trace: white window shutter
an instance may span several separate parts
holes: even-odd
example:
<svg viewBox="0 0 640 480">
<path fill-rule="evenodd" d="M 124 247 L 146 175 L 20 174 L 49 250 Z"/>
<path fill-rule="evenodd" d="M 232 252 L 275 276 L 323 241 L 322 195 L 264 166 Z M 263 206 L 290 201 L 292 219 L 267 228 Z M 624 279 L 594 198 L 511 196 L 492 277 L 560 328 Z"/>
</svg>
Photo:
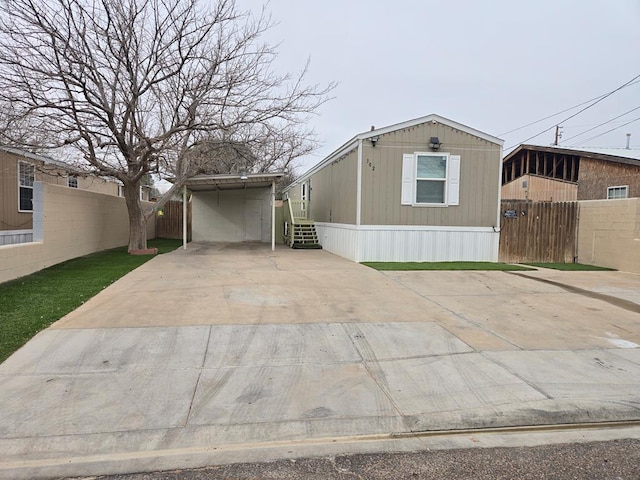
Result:
<svg viewBox="0 0 640 480">
<path fill-rule="evenodd" d="M 449 155 L 449 163 L 447 184 L 447 189 L 448 205 L 452 206 L 459 205 L 460 170 L 460 165 L 461 159 L 460 155 Z"/>
<path fill-rule="evenodd" d="M 414 198 L 415 172 L 414 154 L 403 154 L 402 175 L 401 205 L 412 205 Z"/>
</svg>

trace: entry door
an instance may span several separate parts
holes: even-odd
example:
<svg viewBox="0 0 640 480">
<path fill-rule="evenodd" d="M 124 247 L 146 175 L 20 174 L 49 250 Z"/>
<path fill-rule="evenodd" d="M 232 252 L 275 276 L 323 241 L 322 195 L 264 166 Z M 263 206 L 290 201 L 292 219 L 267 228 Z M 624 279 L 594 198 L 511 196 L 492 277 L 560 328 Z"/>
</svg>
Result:
<svg viewBox="0 0 640 480">
<path fill-rule="evenodd" d="M 262 200 L 250 199 L 246 199 L 245 204 L 245 241 L 262 241 Z"/>
</svg>

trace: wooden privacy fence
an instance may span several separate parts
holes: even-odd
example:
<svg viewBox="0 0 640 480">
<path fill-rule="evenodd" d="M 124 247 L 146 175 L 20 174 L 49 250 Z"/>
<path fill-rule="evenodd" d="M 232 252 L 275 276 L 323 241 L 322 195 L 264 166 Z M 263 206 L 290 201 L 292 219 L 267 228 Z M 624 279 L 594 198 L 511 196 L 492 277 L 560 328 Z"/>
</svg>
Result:
<svg viewBox="0 0 640 480">
<path fill-rule="evenodd" d="M 576 248 L 578 216 L 578 202 L 534 202 L 523 200 L 504 200 L 501 205 L 502 211 L 499 254 L 500 261 L 510 263 L 535 262 L 550 262 L 573 263 L 576 255 Z"/>
<path fill-rule="evenodd" d="M 180 201 L 173 200 L 168 202 L 162 209 L 163 215 L 156 215 L 156 235 L 158 238 L 183 239 L 183 203 Z M 187 235 L 188 241 L 191 241 L 191 234 L 192 214 L 191 209 L 192 205 L 190 201 L 187 205 Z"/>
</svg>

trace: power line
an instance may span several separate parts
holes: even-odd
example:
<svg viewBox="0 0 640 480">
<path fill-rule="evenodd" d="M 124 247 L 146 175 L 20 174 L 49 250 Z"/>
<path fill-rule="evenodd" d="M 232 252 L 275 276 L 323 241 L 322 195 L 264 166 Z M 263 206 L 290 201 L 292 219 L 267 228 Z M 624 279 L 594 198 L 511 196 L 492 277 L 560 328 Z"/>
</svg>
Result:
<svg viewBox="0 0 640 480">
<path fill-rule="evenodd" d="M 618 91 L 628 86 L 640 77 L 640 75 L 638 75 L 633 78 L 627 82 L 606 94 L 602 96 L 577 112 L 562 120 L 556 124 L 530 137 L 511 146 L 506 148 L 505 150 L 509 150 L 534 138 L 542 134 L 547 132 L 555 127 L 555 126 L 565 122 L 570 119 L 573 118 L 604 100 Z"/>
<path fill-rule="evenodd" d="M 640 117 L 638 117 L 617 127 L 613 128 L 609 130 L 594 136 L 582 141 L 583 142 L 588 142 L 594 139 L 599 137 L 616 130 L 630 124 L 640 120 Z M 575 147 L 580 145 L 578 144 L 573 144 L 575 145 L 571 145 L 571 147 Z"/>
<path fill-rule="evenodd" d="M 592 123 L 582 124 L 566 124 L 562 126 L 563 128 L 570 129 L 575 129 L 588 128 L 592 127 L 596 125 L 595 123 L 591 122 Z M 615 121 L 609 121 L 608 123 L 614 124 L 617 123 L 622 123 L 626 121 L 627 120 L 619 120 Z"/>
<path fill-rule="evenodd" d="M 546 120 L 567 112 L 598 99 L 601 99 L 609 94 L 603 94 L 593 98 L 553 114 L 545 117 L 541 119 L 534 121 L 522 126 L 506 132 L 498 134 L 499 137 L 518 131 Z M 640 83 L 640 80 L 636 80 L 631 83 L 629 83 L 622 88 L 624 88 Z"/>
<path fill-rule="evenodd" d="M 564 139 L 564 143 L 570 140 L 583 135 L 584 134 L 594 130 L 600 127 L 608 124 L 630 113 L 639 109 L 640 109 L 640 105 L 624 113 L 613 118 L 593 127 L 586 130 L 578 134 L 572 136 L 566 139 Z M 615 128 L 619 128 L 621 127 L 617 127 Z"/>
</svg>

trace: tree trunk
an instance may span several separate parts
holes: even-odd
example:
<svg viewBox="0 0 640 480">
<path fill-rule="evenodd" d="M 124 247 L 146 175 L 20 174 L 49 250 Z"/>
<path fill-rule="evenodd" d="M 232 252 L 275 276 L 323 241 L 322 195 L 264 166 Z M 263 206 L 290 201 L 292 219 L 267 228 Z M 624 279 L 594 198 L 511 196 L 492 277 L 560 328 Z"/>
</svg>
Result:
<svg viewBox="0 0 640 480">
<path fill-rule="evenodd" d="M 128 183 L 124 185 L 124 193 L 129 219 L 129 236 L 128 251 L 139 250 L 143 250 L 147 249 L 146 219 L 143 211 L 140 196 L 140 181 L 133 183 Z"/>
</svg>

